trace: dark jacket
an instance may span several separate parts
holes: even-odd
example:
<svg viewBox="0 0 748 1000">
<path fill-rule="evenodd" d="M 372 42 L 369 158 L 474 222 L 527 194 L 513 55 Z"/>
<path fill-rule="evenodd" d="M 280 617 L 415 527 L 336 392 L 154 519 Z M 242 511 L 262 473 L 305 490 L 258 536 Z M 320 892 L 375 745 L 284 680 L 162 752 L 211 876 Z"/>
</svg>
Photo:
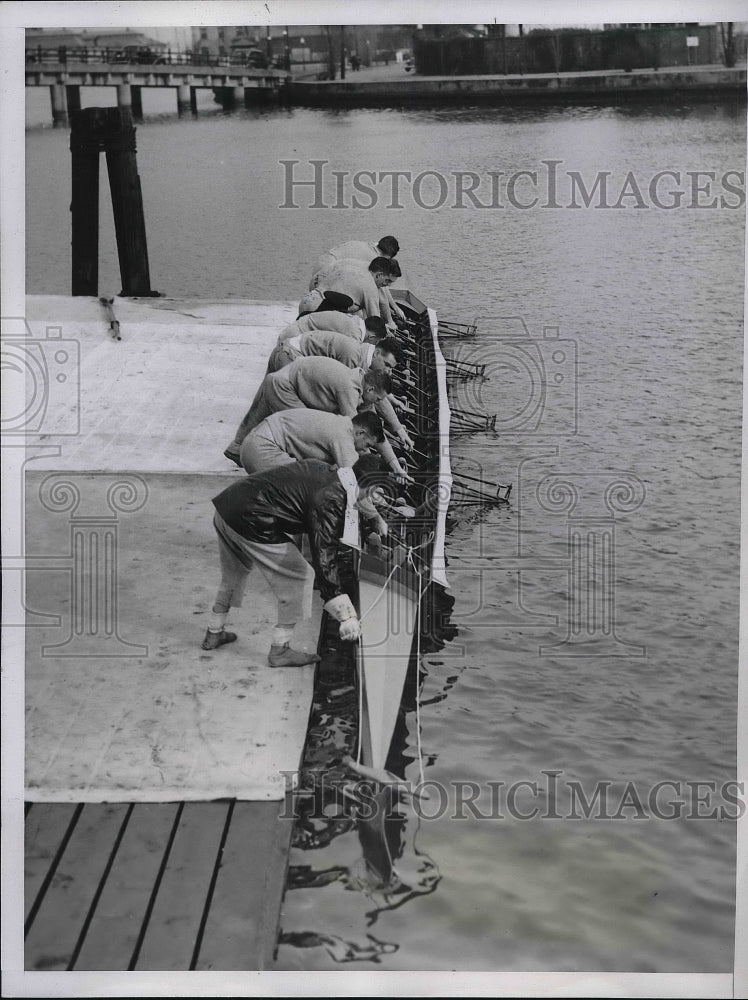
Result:
<svg viewBox="0 0 748 1000">
<path fill-rule="evenodd" d="M 355 584 L 353 550 L 341 543 L 346 502 L 346 495 L 334 469 L 325 463 L 310 458 L 247 476 L 237 481 L 213 498 L 215 508 L 227 524 L 242 537 L 259 544 L 274 544 L 288 542 L 291 536 L 307 533 L 322 600 L 326 601 L 342 593 L 350 593 Z"/>
</svg>

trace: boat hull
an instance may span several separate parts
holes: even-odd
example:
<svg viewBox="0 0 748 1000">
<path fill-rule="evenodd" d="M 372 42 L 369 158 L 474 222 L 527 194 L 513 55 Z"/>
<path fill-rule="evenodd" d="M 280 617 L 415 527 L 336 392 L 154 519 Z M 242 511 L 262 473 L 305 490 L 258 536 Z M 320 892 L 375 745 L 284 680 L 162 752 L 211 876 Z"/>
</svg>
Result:
<svg viewBox="0 0 748 1000">
<path fill-rule="evenodd" d="M 407 675 L 413 656 L 417 656 L 421 606 L 427 588 L 433 584 L 446 588 L 444 545 L 451 484 L 449 457 L 449 410 L 444 359 L 439 348 L 437 315 L 411 292 L 404 289 L 392 293 L 406 313 L 418 317 L 421 335 L 414 380 L 419 389 L 425 389 L 430 379 L 432 392 L 423 392 L 416 400 L 428 460 L 420 475 L 420 511 L 426 511 L 419 540 L 410 535 L 405 546 L 394 545 L 387 559 L 362 554 L 359 572 L 359 598 L 363 637 L 357 653 L 360 711 L 359 762 L 371 768 L 385 769 Z"/>
</svg>

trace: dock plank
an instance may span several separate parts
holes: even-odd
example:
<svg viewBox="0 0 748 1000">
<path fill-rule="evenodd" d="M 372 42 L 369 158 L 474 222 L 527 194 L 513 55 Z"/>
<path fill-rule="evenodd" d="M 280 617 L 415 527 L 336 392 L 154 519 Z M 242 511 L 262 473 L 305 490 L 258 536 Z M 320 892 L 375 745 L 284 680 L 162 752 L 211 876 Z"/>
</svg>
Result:
<svg viewBox="0 0 748 1000">
<path fill-rule="evenodd" d="M 24 920 L 28 920 L 31 909 L 35 906 L 40 891 L 48 875 L 56 855 L 62 844 L 77 810 L 74 803 L 38 803 L 32 805 L 27 814 L 24 827 L 25 846 L 24 855 Z"/>
<path fill-rule="evenodd" d="M 203 914 L 231 802 L 188 802 L 184 808 L 135 967 L 135 971 L 189 970 L 200 929 Z"/>
<path fill-rule="evenodd" d="M 123 804 L 87 804 L 83 809 L 47 891 L 43 904 L 28 930 L 25 949 L 25 969 L 42 971 L 65 970 L 73 957 L 79 937 L 128 812 L 128 807 Z"/>
<path fill-rule="evenodd" d="M 292 819 L 278 819 L 284 803 L 241 802 L 236 805 L 222 855 L 222 865 L 219 872 L 196 966 L 196 970 L 260 970 L 270 968 L 273 959 L 293 825 Z"/>
<path fill-rule="evenodd" d="M 134 809 L 100 898 L 93 918 L 75 964 L 76 971 L 124 971 L 128 969 L 136 947 L 179 808 L 178 803 L 138 804 Z"/>
</svg>

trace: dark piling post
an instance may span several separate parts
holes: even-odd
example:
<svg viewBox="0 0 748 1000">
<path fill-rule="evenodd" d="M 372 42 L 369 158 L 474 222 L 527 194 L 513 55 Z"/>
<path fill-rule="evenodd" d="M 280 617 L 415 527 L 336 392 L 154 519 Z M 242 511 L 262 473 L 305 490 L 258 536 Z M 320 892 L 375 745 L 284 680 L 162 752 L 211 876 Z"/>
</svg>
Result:
<svg viewBox="0 0 748 1000">
<path fill-rule="evenodd" d="M 142 86 L 132 86 L 131 89 L 132 107 L 133 119 L 136 121 L 143 121 L 142 93 Z"/>
<path fill-rule="evenodd" d="M 80 110 L 81 106 L 80 86 L 76 85 L 66 85 L 66 94 L 68 113 L 71 114 L 75 111 Z"/>
<path fill-rule="evenodd" d="M 193 116 L 198 116 L 197 91 L 198 87 L 192 86 L 190 88 L 190 109 Z"/>
<path fill-rule="evenodd" d="M 135 130 L 130 107 L 88 108 L 75 112 L 72 117 L 71 140 L 73 183 L 72 213 L 73 295 L 98 295 L 98 154 L 103 151 L 106 155 L 122 284 L 121 296 L 151 296 L 150 280 L 141 187 L 136 160 Z"/>
<path fill-rule="evenodd" d="M 99 141 L 95 134 L 95 120 L 100 108 L 72 111 L 70 140 L 72 177 L 72 195 L 71 202 L 72 224 L 72 296 L 86 295 L 94 296 L 98 294 L 99 185 Z"/>
<path fill-rule="evenodd" d="M 142 194 L 136 159 L 135 129 L 132 122 L 131 110 L 127 108 L 109 108 L 109 130 L 107 146 L 105 151 L 112 199 L 113 212 L 122 284 L 121 294 L 125 296 L 151 296 L 151 291 Z"/>
</svg>

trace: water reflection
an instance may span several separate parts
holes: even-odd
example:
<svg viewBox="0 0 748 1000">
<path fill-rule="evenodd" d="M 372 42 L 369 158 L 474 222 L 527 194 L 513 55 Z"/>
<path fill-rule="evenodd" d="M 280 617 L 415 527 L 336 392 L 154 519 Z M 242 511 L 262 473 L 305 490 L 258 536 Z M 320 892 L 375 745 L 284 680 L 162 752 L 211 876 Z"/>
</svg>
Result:
<svg viewBox="0 0 748 1000">
<path fill-rule="evenodd" d="M 364 904 L 359 911 L 366 929 L 372 927 L 383 913 L 401 908 L 415 898 L 434 893 L 442 878 L 437 863 L 417 842 L 421 822 L 406 773 L 417 763 L 422 781 L 424 761 L 420 759 L 416 728 L 418 701 L 427 671 L 413 656 L 410 666 L 385 771 L 373 773 L 355 763 L 358 735 L 356 723 L 358 708 L 357 693 L 353 685 L 318 685 L 299 786 L 294 797 L 295 819 L 291 858 L 293 863 L 298 852 L 320 851 L 321 864 L 302 862 L 290 864 L 286 885 L 287 892 L 335 887 L 360 896 Z M 359 938 L 313 929 L 283 930 L 278 943 L 300 948 L 322 947 L 337 964 L 364 961 L 379 962 L 382 956 L 399 950 L 399 942 L 379 940 L 367 931 Z M 439 650 L 458 633 L 450 618 L 454 599 L 438 587 L 423 604 L 421 653 Z M 459 677 L 459 673 L 449 678 L 437 700 L 444 699 Z M 350 858 L 344 865 L 333 860 L 335 845 Z"/>
<path fill-rule="evenodd" d="M 297 948 L 303 948 L 324 947 L 334 961 L 341 964 L 357 961 L 366 961 L 379 963 L 382 955 L 392 953 L 398 950 L 398 945 L 391 942 L 382 942 L 370 934 L 366 934 L 367 944 L 358 944 L 348 941 L 336 936 L 319 932 L 304 932 L 280 933 L 279 944 L 287 944 Z"/>
<path fill-rule="evenodd" d="M 364 917 L 367 928 L 376 923 L 382 913 L 400 908 L 413 899 L 434 892 L 442 878 L 436 862 L 416 844 L 421 820 L 412 809 L 403 790 L 373 781 L 349 780 L 326 786 L 321 809 L 343 809 L 343 813 L 330 818 L 318 815 L 320 800 L 312 794 L 300 806 L 293 842 L 294 848 L 302 850 L 321 849 L 343 834 L 352 833 L 357 837 L 360 854 L 350 865 L 331 865 L 319 868 L 309 864 L 290 865 L 287 879 L 287 891 L 326 887 L 337 882 L 344 890 L 362 894 L 366 901 Z M 347 940 L 316 931 L 281 932 L 278 943 L 301 947 L 324 946 L 335 962 L 376 961 L 379 955 L 397 950 L 400 944 L 379 942 L 366 932 L 366 942 Z"/>
</svg>

